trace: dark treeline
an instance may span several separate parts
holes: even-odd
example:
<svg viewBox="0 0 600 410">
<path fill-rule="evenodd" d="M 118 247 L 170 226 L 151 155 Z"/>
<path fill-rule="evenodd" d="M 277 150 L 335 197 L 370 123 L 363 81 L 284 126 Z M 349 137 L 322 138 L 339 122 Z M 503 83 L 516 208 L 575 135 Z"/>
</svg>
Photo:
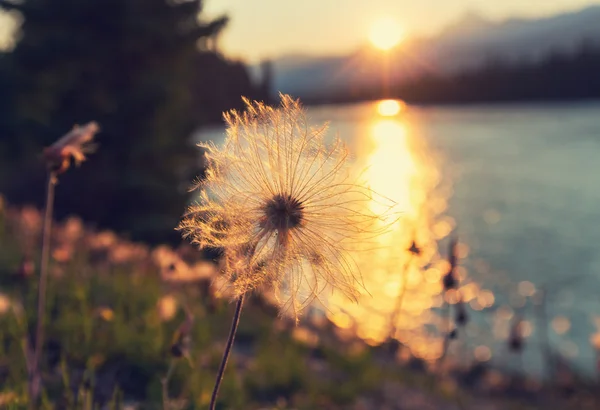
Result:
<svg viewBox="0 0 600 410">
<path fill-rule="evenodd" d="M 577 51 L 570 53 L 553 53 L 538 62 L 507 62 L 500 59 L 490 59 L 484 66 L 451 76 L 443 76 L 432 74 L 427 74 L 414 81 L 392 87 L 388 96 L 402 99 L 410 103 L 462 103 L 570 100 L 600 98 L 600 44 L 586 41 Z M 326 102 L 346 102 L 384 98 L 381 88 L 370 88 L 343 92 L 328 98 Z M 312 100 L 314 103 L 325 102 Z"/>
<path fill-rule="evenodd" d="M 216 38 L 229 21 L 224 17 L 209 21 L 201 20 L 202 0 L 10 0 L 0 0 L 0 8 L 20 15 L 23 19 L 15 49 L 0 54 L 0 191 L 14 203 L 43 204 L 45 175 L 41 159 L 41 151 L 77 124 L 98 121 L 102 130 L 97 137 L 99 148 L 78 171 L 65 174 L 58 187 L 57 210 L 59 217 L 72 212 L 99 226 L 130 233 L 132 237 L 150 241 L 163 240 L 176 235 L 173 230 L 189 199 L 186 187 L 198 172 L 199 151 L 193 145 L 190 137 L 198 127 L 220 120 L 222 111 L 242 106 L 241 96 L 265 100 L 265 87 L 253 86 L 245 65 L 227 59 L 216 51 Z"/>
</svg>

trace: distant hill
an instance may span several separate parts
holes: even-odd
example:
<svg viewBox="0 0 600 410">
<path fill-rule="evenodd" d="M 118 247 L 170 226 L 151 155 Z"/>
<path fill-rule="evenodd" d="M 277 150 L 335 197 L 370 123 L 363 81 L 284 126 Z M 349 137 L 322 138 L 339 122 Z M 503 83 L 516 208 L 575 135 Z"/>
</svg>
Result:
<svg viewBox="0 0 600 410">
<path fill-rule="evenodd" d="M 501 22 L 489 21 L 474 13 L 468 13 L 433 37 L 407 39 L 391 56 L 391 81 L 395 83 L 407 82 L 432 74 L 447 75 L 479 67 L 493 60 L 501 60 L 505 62 L 537 62 L 553 53 L 575 53 L 584 42 L 600 44 L 600 6 L 593 6 L 581 10 L 539 19 L 511 19 Z M 301 97 L 316 97 L 337 91 L 376 86 L 381 83 L 382 53 L 367 46 L 352 54 L 339 57 L 318 57 L 302 55 L 284 56 L 274 61 L 274 92 L 281 91 Z"/>
</svg>

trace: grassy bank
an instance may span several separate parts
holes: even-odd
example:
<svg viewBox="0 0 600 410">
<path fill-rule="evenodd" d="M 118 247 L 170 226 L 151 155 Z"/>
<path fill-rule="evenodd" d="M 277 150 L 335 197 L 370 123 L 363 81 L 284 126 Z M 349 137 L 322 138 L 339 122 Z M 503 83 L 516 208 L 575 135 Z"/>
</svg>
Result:
<svg viewBox="0 0 600 410">
<path fill-rule="evenodd" d="M 76 218 L 70 218 L 55 226 L 52 239 L 50 274 L 46 312 L 45 346 L 42 357 L 43 409 L 161 408 L 186 409 L 205 408 L 208 403 L 234 308 L 221 293 L 215 264 L 190 247 L 184 246 L 176 250 L 164 246 L 153 248 L 130 242 L 109 232 L 96 232 L 87 228 Z M 426 363 L 410 358 L 401 364 L 397 359 L 398 346 L 371 347 L 354 337 L 342 337 L 334 325 L 318 313 L 309 315 L 297 326 L 290 320 L 277 317 L 277 309 L 262 297 L 252 296 L 243 315 L 233 355 L 222 388 L 219 403 L 221 409 L 275 409 L 537 408 L 547 401 L 544 390 L 532 391 L 509 398 L 499 390 L 491 397 L 485 369 L 472 370 L 457 377 L 443 377 L 426 372 Z M 42 217 L 34 208 L 15 209 L 2 206 L 0 217 L 0 408 L 27 409 L 27 373 L 25 347 L 35 330 L 38 259 Z M 186 311 L 194 317 L 189 348 L 181 358 L 173 348 L 174 338 L 180 325 L 185 322 Z M 594 404 L 593 396 L 582 387 L 576 394 L 562 398 L 565 404 L 575 399 L 581 408 Z M 172 370 L 168 382 L 163 383 L 171 364 Z M 473 380 L 461 383 L 468 375 Z"/>
</svg>

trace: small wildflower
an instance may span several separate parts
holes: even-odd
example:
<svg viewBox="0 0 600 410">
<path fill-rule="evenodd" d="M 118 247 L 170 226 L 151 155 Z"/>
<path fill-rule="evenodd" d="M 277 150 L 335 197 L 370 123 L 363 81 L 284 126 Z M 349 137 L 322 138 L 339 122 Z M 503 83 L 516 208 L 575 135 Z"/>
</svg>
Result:
<svg viewBox="0 0 600 410">
<path fill-rule="evenodd" d="M 28 256 L 24 256 L 18 266 L 16 274 L 19 278 L 23 279 L 28 278 L 33 276 L 35 272 L 35 264 L 32 258 Z"/>
<path fill-rule="evenodd" d="M 11 308 L 12 304 L 11 300 L 9 297 L 5 295 L 0 293 L 0 314 L 3 314 L 7 312 Z"/>
<path fill-rule="evenodd" d="M 24 206 L 20 211 L 18 218 L 19 230 L 24 231 L 25 235 L 32 236 L 38 235 L 41 231 L 43 222 L 41 213 L 37 209 L 30 206 Z"/>
<path fill-rule="evenodd" d="M 177 301 L 175 297 L 171 295 L 166 295 L 159 299 L 157 306 L 158 314 L 159 318 L 163 321 L 167 321 L 172 319 L 175 315 L 177 311 Z"/>
<path fill-rule="evenodd" d="M 68 245 L 63 245 L 58 247 L 52 251 L 52 256 L 55 261 L 61 263 L 66 263 L 72 258 L 74 250 L 72 246 Z"/>
<path fill-rule="evenodd" d="M 82 237 L 84 233 L 84 227 L 83 222 L 80 218 L 76 217 L 69 217 L 65 222 L 61 229 L 57 234 L 60 241 L 66 243 L 70 244 L 74 244 L 78 242 Z"/>
<path fill-rule="evenodd" d="M 15 408 L 19 403 L 19 397 L 15 392 L 9 391 L 5 391 L 7 392 L 0 392 L 0 405 L 2 406 L 6 406 L 10 409 L 10 405 L 15 405 Z"/>
<path fill-rule="evenodd" d="M 149 255 L 149 251 L 146 246 L 129 242 L 120 242 L 111 247 L 109 250 L 108 260 L 114 264 L 122 264 L 139 262 L 147 260 Z"/>
<path fill-rule="evenodd" d="M 90 248 L 94 250 L 105 249 L 109 248 L 117 243 L 118 238 L 114 232 L 108 231 L 103 231 L 96 234 L 92 234 L 87 238 Z"/>
<path fill-rule="evenodd" d="M 96 313 L 99 317 L 105 321 L 112 321 L 114 318 L 114 312 L 111 308 L 104 306 L 105 307 L 100 307 L 96 309 Z"/>
<path fill-rule="evenodd" d="M 62 174 L 68 169 L 72 160 L 76 165 L 80 165 L 86 158 L 86 154 L 93 151 L 92 142 L 95 134 L 99 131 L 99 125 L 95 122 L 90 122 L 81 127 L 76 125 L 70 132 L 66 134 L 49 147 L 44 149 L 43 155 L 49 169 L 53 171 L 57 174 Z"/>
<path fill-rule="evenodd" d="M 271 108 L 261 103 L 246 101 L 247 111 L 243 114 L 233 111 L 225 115 L 228 128 L 224 149 L 220 149 L 211 144 L 200 144 L 205 149 L 208 167 L 204 178 L 198 185 L 202 190 L 199 204 L 191 207 L 179 227 L 187 237 L 203 248 L 219 248 L 224 250 L 225 260 L 223 272 L 231 286 L 235 298 L 260 287 L 273 290 L 283 313 L 292 310 L 295 317 L 326 289 L 337 289 L 354 300 L 363 286 L 352 253 L 362 244 L 387 229 L 379 216 L 370 211 L 368 204 L 374 200 L 372 191 L 360 185 L 351 175 L 347 164 L 348 154 L 340 139 L 328 146 L 324 143 L 325 127 L 313 128 L 308 126 L 304 111 L 299 102 L 283 94 L 281 107 Z"/>
</svg>

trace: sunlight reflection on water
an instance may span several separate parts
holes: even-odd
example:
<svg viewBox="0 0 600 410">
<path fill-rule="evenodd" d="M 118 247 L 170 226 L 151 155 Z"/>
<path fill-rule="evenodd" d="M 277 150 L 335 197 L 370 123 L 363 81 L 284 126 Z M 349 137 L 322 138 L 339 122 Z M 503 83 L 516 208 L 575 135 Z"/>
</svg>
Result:
<svg viewBox="0 0 600 410">
<path fill-rule="evenodd" d="M 542 356 L 545 342 L 588 374 L 595 371 L 596 349 L 600 350 L 600 305 L 596 294 L 600 279 L 597 273 L 600 268 L 600 230 L 594 228 L 600 220 L 600 194 L 597 184 L 600 127 L 597 121 L 598 104 L 482 106 L 456 107 L 418 107 L 401 105 L 398 114 L 378 108 L 378 102 L 366 103 L 308 108 L 309 119 L 315 125 L 330 121 L 330 135 L 338 135 L 346 141 L 358 167 L 367 166 L 364 176 L 375 191 L 396 201 L 403 214 L 392 231 L 380 238 L 385 246 L 359 259 L 367 291 L 356 304 L 333 295 L 327 314 L 339 327 L 374 344 L 382 343 L 392 333 L 418 355 L 432 360 L 439 355 L 445 322 L 442 317 L 441 277 L 448 270 L 446 237 L 457 228 L 460 242 L 457 250 L 461 259 L 457 273 L 462 278 L 460 294 L 470 312 L 470 322 L 450 351 L 455 355 L 541 375 L 548 369 Z M 519 315 L 523 316 L 522 333 L 527 339 L 522 361 L 509 354 L 506 343 L 511 324 Z M 221 143 L 223 128 L 203 134 L 202 138 Z M 546 313 L 539 307 L 542 289 L 549 291 Z M 418 257 L 408 251 L 414 240 L 422 252 Z M 401 298 L 401 313 L 392 320 Z M 455 301 L 457 295 L 451 294 L 445 299 Z"/>
<path fill-rule="evenodd" d="M 379 238 L 382 246 L 368 253 L 357 256 L 365 286 L 365 292 L 357 304 L 336 294 L 332 295 L 329 301 L 327 316 L 341 328 L 350 328 L 370 344 L 380 344 L 390 337 L 398 339 L 417 356 L 431 360 L 438 358 L 441 354 L 442 320 L 431 309 L 442 305 L 442 290 L 441 279 L 448 269 L 447 261 L 438 253 L 438 242 L 450 233 L 454 225 L 452 218 L 444 218 L 448 189 L 439 189 L 440 179 L 438 167 L 428 150 L 403 122 L 401 117 L 389 115 L 389 110 L 381 110 L 382 101 L 371 108 L 373 113 L 369 121 L 367 143 L 363 142 L 361 149 L 357 154 L 357 167 L 366 166 L 365 178 L 373 191 L 395 201 L 400 217 L 391 230 Z M 418 255 L 408 251 L 413 241 L 421 251 Z M 384 211 L 381 204 L 373 202 L 372 207 L 374 211 Z M 474 283 L 470 283 L 474 296 L 478 293 L 478 287 Z"/>
</svg>

